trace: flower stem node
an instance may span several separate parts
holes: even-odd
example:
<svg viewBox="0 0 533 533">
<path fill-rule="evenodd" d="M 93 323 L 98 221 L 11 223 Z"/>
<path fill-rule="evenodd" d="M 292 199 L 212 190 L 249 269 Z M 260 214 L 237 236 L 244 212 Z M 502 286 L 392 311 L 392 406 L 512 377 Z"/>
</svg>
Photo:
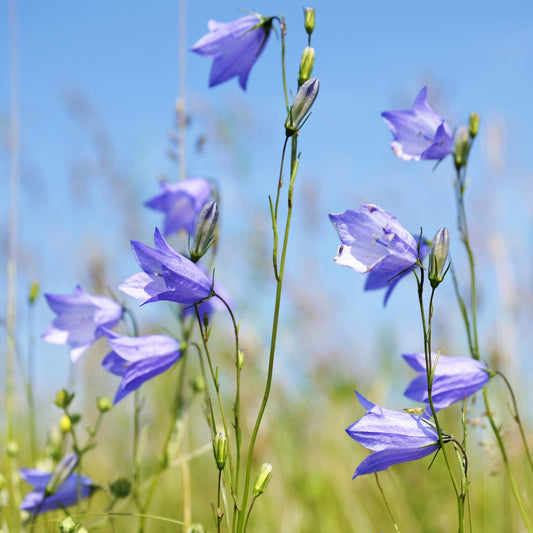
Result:
<svg viewBox="0 0 533 533">
<path fill-rule="evenodd" d="M 244 365 L 244 355 L 245 357 L 244 351 L 243 349 L 239 349 L 238 355 L 237 358 L 237 364 L 239 369 L 242 369 Z"/>
<path fill-rule="evenodd" d="M 260 468 L 254 484 L 253 493 L 254 497 L 258 497 L 265 491 L 272 476 L 272 465 L 269 463 L 264 463 Z"/>
<path fill-rule="evenodd" d="M 61 389 L 56 393 L 56 397 L 54 402 L 59 408 L 64 409 L 68 407 L 71 403 L 74 398 L 75 394 L 74 393 L 70 393 L 65 389 Z"/>
<path fill-rule="evenodd" d="M 463 125 L 457 129 L 455 136 L 455 148 L 454 155 L 455 165 L 457 169 L 459 169 L 466 165 L 468 157 L 470 143 L 470 139 L 469 126 Z"/>
<path fill-rule="evenodd" d="M 127 497 L 131 493 L 131 489 L 132 485 L 130 480 L 126 478 L 119 478 L 109 484 L 110 493 L 117 499 L 122 499 Z"/>
<path fill-rule="evenodd" d="M 58 528 L 61 533 L 74 533 L 78 531 L 79 531 L 80 525 L 79 523 L 76 523 L 70 516 L 59 522 L 58 523 Z"/>
<path fill-rule="evenodd" d="M 436 234 L 429 252 L 429 262 L 428 275 L 431 285 L 434 289 L 442 282 L 446 273 L 445 266 L 448 254 L 450 239 L 448 230 L 443 226 Z"/>
<path fill-rule="evenodd" d="M 297 133 L 309 114 L 308 113 L 316 98 L 319 88 L 319 80 L 316 78 L 311 78 L 304 83 L 299 89 L 294 100 L 285 124 L 286 136 L 290 137 Z"/>
<path fill-rule="evenodd" d="M 479 129 L 480 116 L 477 112 L 473 112 L 470 114 L 469 123 L 469 134 L 471 138 L 472 139 L 473 139 L 477 136 Z"/>
<path fill-rule="evenodd" d="M 216 463 L 219 470 L 222 471 L 226 463 L 228 452 L 228 443 L 224 433 L 218 432 L 214 439 L 213 446 L 213 450 Z"/>
<path fill-rule="evenodd" d="M 299 86 L 303 85 L 306 81 L 310 79 L 313 70 L 315 57 L 315 53 L 314 48 L 308 46 L 303 51 L 300 65 L 299 74 L 298 84 Z"/>
<path fill-rule="evenodd" d="M 305 29 L 308 35 L 310 36 L 313 32 L 315 24 L 315 11 L 314 7 L 305 7 L 304 10 L 304 23 Z"/>
<path fill-rule="evenodd" d="M 214 242 L 219 214 L 219 208 L 216 202 L 210 201 L 203 206 L 198 216 L 197 222 L 194 235 L 193 249 L 190 252 L 190 257 L 193 262 L 197 262 L 209 249 Z"/>
</svg>

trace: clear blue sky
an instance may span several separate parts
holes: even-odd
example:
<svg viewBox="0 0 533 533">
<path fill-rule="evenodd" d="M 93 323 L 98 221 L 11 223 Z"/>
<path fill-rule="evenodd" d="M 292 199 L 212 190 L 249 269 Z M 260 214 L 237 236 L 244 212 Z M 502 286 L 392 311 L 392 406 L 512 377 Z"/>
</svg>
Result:
<svg viewBox="0 0 533 533">
<path fill-rule="evenodd" d="M 317 338 L 302 342 L 287 337 L 285 352 L 292 353 L 311 350 L 317 359 L 326 346 L 348 351 L 351 345 L 364 352 L 388 335 L 405 342 L 419 326 L 414 315 L 407 318 L 403 300 L 409 299 L 408 311 L 415 310 L 412 285 L 400 289 L 384 312 L 381 307 L 381 295 L 362 294 L 363 278 L 332 263 L 338 242 L 326 215 L 372 201 L 393 212 L 406 227 L 416 232 L 421 225 L 431 234 L 442 225 L 455 226 L 451 184 L 453 173 L 449 160 L 433 172 L 431 163 L 404 163 L 395 158 L 389 148 L 390 134 L 379 116 L 383 110 L 409 107 L 421 86 L 428 85 L 428 102 L 455 127 L 466 121 L 471 110 L 480 112 L 483 128 L 471 164 L 473 217 L 476 228 L 489 231 L 501 230 L 510 249 L 520 251 L 531 265 L 531 176 L 532 172 L 533 4 L 525 1 L 491 2 L 337 2 L 317 0 L 314 45 L 316 52 L 315 74 L 322 84 L 314 112 L 301 137 L 302 158 L 289 275 L 298 280 L 293 298 L 319 308 L 330 319 Z M 20 2 L 18 13 L 22 163 L 20 234 L 22 244 L 20 282 L 22 296 L 29 280 L 38 278 L 45 292 L 64 293 L 89 280 L 87 261 L 96 250 L 107 257 L 108 284 L 112 287 L 137 270 L 127 243 L 130 238 L 149 242 L 160 217 L 142 207 L 142 201 L 158 192 L 157 177 L 163 173 L 171 180 L 177 179 L 176 167 L 167 160 L 167 132 L 173 126 L 173 107 L 178 91 L 178 2 Z M 235 273 L 254 280 L 252 269 L 244 266 L 251 246 L 268 253 L 270 233 L 252 235 L 256 216 L 268 216 L 266 197 L 274 191 L 283 132 L 284 110 L 279 63 L 280 41 L 273 34 L 264 53 L 252 70 L 246 94 L 234 80 L 211 90 L 207 88 L 210 60 L 187 53 L 187 103 L 193 122 L 188 136 L 188 174 L 216 177 L 223 193 L 222 261 L 217 270 L 237 297 L 245 320 L 248 312 L 258 320 L 264 309 L 253 304 L 270 286 L 263 280 L 253 297 L 236 280 Z M 187 9 L 187 44 L 191 45 L 206 32 L 209 17 L 224 22 L 241 16 L 240 7 L 268 15 L 284 14 L 288 24 L 287 65 L 289 79 L 295 80 L 304 40 L 302 2 L 191 2 Z M 8 16 L 5 4 L 0 19 L 0 65 L 0 132 L 6 137 L 9 105 Z M 82 100 L 95 111 L 86 122 L 103 144 L 105 174 L 93 143 L 71 108 Z M 8 153 L 4 149 L 0 158 L 3 243 L 6 236 L 8 205 Z M 40 365 L 67 360 L 67 351 L 60 347 L 39 345 Z M 36 327 L 40 333 L 52 317 L 41 300 Z M 201 155 L 193 147 L 199 134 L 208 136 Z M 486 261 L 491 264 L 486 237 L 478 231 Z M 5 288 L 5 253 L 2 249 L 1 286 Z M 368 370 L 370 357 L 352 356 Z M 389 330 L 389 321 L 400 320 L 398 330 Z M 418 346 L 400 346 L 399 351 L 418 350 Z M 515 275 L 532 277 L 529 267 Z M 4 309 L 5 289 L 0 289 L 0 303 Z M 488 271 L 486 280 L 493 283 L 495 274 Z M 117 180 L 114 188 L 108 185 L 110 176 Z M 495 318 L 487 311 L 486 324 Z"/>
</svg>

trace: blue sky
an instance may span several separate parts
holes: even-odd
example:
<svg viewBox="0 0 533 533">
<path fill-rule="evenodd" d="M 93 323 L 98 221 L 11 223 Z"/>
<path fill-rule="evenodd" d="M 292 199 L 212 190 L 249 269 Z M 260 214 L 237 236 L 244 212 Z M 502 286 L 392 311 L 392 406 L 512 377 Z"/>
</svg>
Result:
<svg viewBox="0 0 533 533">
<path fill-rule="evenodd" d="M 500 231 L 509 250 L 531 260 L 531 150 L 533 3 L 520 1 L 497 2 L 398 3 L 317 2 L 313 45 L 316 51 L 315 75 L 321 79 L 320 95 L 300 141 L 302 156 L 288 278 L 294 282 L 289 316 L 299 319 L 298 301 L 328 320 L 314 339 L 285 338 L 286 367 L 298 368 L 299 350 L 316 359 L 329 350 L 337 351 L 370 374 L 374 359 L 364 355 L 391 337 L 401 344 L 418 332 L 413 286 L 402 287 L 384 311 L 379 295 L 362 293 L 363 278 L 332 263 L 338 240 L 326 216 L 371 201 L 394 213 L 407 229 L 423 228 L 432 235 L 441 225 L 455 227 L 451 163 L 446 161 L 433 171 L 431 163 L 405 163 L 395 158 L 389 148 L 390 134 L 379 115 L 386 109 L 409 108 L 420 87 L 428 85 L 428 101 L 454 128 L 466 121 L 472 109 L 482 116 L 482 132 L 472 158 L 470 195 L 474 230 L 487 268 L 481 279 L 494 287 L 498 276 L 484 232 Z M 45 292 L 64 293 L 90 281 L 88 262 L 96 255 L 105 257 L 107 284 L 112 287 L 137 270 L 129 249 L 130 238 L 149 242 L 160 217 L 142 207 L 142 201 L 158 193 L 157 177 L 177 178 L 177 168 L 166 156 L 179 84 L 178 69 L 179 18 L 177 2 L 162 2 L 20 3 L 18 10 L 22 179 L 20 229 L 22 249 L 19 283 L 22 302 L 28 281 L 38 278 Z M 210 91 L 207 86 L 211 61 L 194 54 L 186 54 L 187 109 L 193 119 L 188 134 L 188 174 L 211 176 L 219 182 L 223 199 L 221 259 L 217 270 L 235 296 L 245 321 L 247 316 L 262 335 L 263 313 L 270 313 L 271 273 L 257 272 L 246 261 L 269 250 L 267 195 L 274 192 L 285 119 L 279 61 L 280 41 L 274 34 L 251 73 L 246 94 L 241 91 L 235 79 Z M 191 45 L 206 32 L 208 17 L 225 22 L 241 16 L 240 7 L 272 16 L 283 13 L 288 23 L 287 66 L 289 80 L 295 80 L 305 39 L 301 2 L 255 2 L 249 5 L 209 1 L 187 5 L 186 42 Z M 0 16 L 0 58 L 4 74 L 0 79 L 0 132 L 6 136 L 9 104 L 8 16 Z M 8 152 L 4 149 L 0 159 L 3 242 L 6 236 L 8 205 Z M 43 370 L 49 360 L 66 365 L 66 350 L 55 346 L 38 346 Z M 482 293 L 486 303 L 485 326 L 490 329 L 499 300 Z M 40 332 L 52 317 L 41 299 L 35 328 Z M 193 148 L 199 135 L 207 137 L 202 153 Z M 455 312 L 452 290 L 442 300 Z M 528 266 L 515 275 L 532 277 Z M 410 352 L 419 348 L 409 345 L 397 349 Z M 4 289 L 0 290 L 0 303 L 4 306 Z"/>
</svg>

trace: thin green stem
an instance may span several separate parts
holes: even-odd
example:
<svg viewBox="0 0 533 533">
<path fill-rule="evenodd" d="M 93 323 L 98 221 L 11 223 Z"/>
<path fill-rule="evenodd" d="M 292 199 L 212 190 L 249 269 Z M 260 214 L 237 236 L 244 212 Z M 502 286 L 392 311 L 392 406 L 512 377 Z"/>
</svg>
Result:
<svg viewBox="0 0 533 533">
<path fill-rule="evenodd" d="M 267 378 L 263 397 L 259 411 L 253 430 L 248 453 L 245 484 L 244 491 L 239 518 L 237 525 L 237 533 L 244 533 L 245 529 L 244 516 L 243 514 L 246 509 L 249 492 L 253 453 L 256 440 L 259 429 L 270 394 L 272 379 L 277 338 L 282 289 L 287 249 L 289 237 L 293 203 L 293 193 L 294 183 L 298 169 L 299 159 L 297 155 L 297 134 L 292 136 L 291 151 L 291 173 L 288 192 L 288 208 L 280 263 L 279 276 L 277 280 L 276 295 L 272 328 Z"/>
<path fill-rule="evenodd" d="M 376 483 L 380 492 L 386 508 L 390 518 L 394 526 L 395 532 L 400 533 L 400 530 L 396 522 L 393 514 L 383 489 L 380 483 L 379 478 L 377 473 L 375 473 L 375 477 Z"/>
<path fill-rule="evenodd" d="M 283 85 L 284 95 L 287 112 L 288 113 L 290 112 L 290 108 L 288 96 L 287 85 L 286 80 L 285 57 L 285 44 L 286 26 L 285 19 L 282 17 L 278 20 L 280 25 L 281 41 L 282 46 L 281 47 L 282 53 L 281 57 L 282 67 L 282 71 Z"/>
</svg>

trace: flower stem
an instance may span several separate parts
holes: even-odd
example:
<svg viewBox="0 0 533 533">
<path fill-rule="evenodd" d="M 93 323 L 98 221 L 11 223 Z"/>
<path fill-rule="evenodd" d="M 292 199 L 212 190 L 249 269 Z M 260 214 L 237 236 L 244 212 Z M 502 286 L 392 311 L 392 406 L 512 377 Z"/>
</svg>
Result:
<svg viewBox="0 0 533 533">
<path fill-rule="evenodd" d="M 248 453 L 244 491 L 239 518 L 237 525 L 237 533 L 244 533 L 248 519 L 244 523 L 244 514 L 246 509 L 249 491 L 253 452 L 258 432 L 269 397 L 271 387 L 278 328 L 282 289 L 288 241 L 289 237 L 293 203 L 293 190 L 299 162 L 299 158 L 297 154 L 297 134 L 292 136 L 291 151 L 291 173 L 288 191 L 288 206 L 284 237 L 282 248 L 279 272 L 277 280 L 276 296 L 274 310 L 267 378 L 263 398 L 253 430 Z"/>
</svg>

